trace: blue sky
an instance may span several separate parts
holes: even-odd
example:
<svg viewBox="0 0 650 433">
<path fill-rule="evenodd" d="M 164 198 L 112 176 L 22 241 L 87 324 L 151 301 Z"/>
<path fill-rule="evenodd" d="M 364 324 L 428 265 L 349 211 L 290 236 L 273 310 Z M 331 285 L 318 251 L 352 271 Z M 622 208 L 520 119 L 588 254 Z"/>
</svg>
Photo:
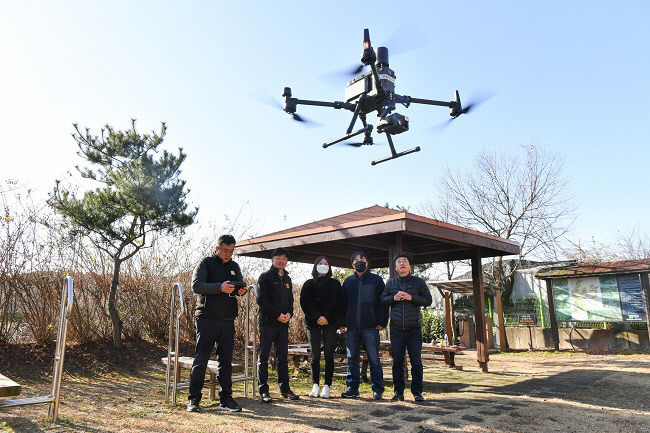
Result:
<svg viewBox="0 0 650 433">
<path fill-rule="evenodd" d="M 562 155 L 579 214 L 573 238 L 608 240 L 635 227 L 650 233 L 649 177 L 650 59 L 648 53 L 650 4 L 646 2 L 414 2 L 229 2 L 91 1 L 25 2 L 0 0 L 0 146 L 0 179 L 17 179 L 43 193 L 78 162 L 71 134 L 73 121 L 97 131 L 107 123 L 119 128 L 128 128 L 130 118 L 137 118 L 141 131 L 158 128 L 160 120 L 168 123 L 167 148 L 183 147 L 189 155 L 182 174 L 191 189 L 191 203 L 200 206 L 199 221 L 204 224 L 235 213 L 242 205 L 255 220 L 260 234 L 376 204 L 397 203 L 416 209 L 434 194 L 433 185 L 444 166 L 463 171 L 482 147 L 515 152 L 520 145 L 535 142 Z M 300 108 L 300 113 L 321 123 L 320 128 L 304 128 L 281 111 L 260 103 L 255 96 L 268 92 L 279 99 L 284 86 L 290 86 L 296 98 L 342 101 L 345 78 L 334 84 L 322 76 L 360 61 L 363 28 L 369 27 L 374 47 L 381 45 L 404 23 L 415 26 L 426 46 L 390 59 L 397 76 L 396 92 L 417 97 L 448 100 L 457 88 L 464 99 L 487 88 L 497 94 L 468 117 L 457 120 L 439 136 L 421 132 L 449 117 L 445 108 L 413 106 L 399 111 L 410 117 L 411 131 L 394 138 L 400 150 L 420 145 L 422 152 L 371 168 L 370 161 L 386 155 L 386 147 L 321 149 L 321 143 L 341 136 L 349 122 L 350 112 L 313 107 Z"/>
</svg>

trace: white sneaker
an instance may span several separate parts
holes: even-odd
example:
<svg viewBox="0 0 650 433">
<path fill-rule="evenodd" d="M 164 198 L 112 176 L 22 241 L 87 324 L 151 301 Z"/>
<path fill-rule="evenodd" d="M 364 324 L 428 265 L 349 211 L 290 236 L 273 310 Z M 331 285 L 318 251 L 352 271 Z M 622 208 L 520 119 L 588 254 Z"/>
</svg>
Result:
<svg viewBox="0 0 650 433">
<path fill-rule="evenodd" d="M 319 384 L 314 383 L 311 391 L 309 395 L 309 397 L 318 397 L 319 395 Z"/>
<path fill-rule="evenodd" d="M 320 397 L 323 398 L 330 398 L 330 388 L 328 385 L 324 385 L 320 394 Z"/>
</svg>

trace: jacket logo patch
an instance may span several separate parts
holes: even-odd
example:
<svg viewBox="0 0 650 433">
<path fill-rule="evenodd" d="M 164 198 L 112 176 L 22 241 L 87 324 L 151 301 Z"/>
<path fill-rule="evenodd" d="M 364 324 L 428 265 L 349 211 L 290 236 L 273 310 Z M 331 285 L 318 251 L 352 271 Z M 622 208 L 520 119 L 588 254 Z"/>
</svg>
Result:
<svg viewBox="0 0 650 433">
<path fill-rule="evenodd" d="M 285 284 L 287 289 L 288 287 L 289 289 L 289 284 L 288 283 Z"/>
<path fill-rule="evenodd" d="M 235 271 L 233 270 L 229 271 L 231 272 L 231 275 L 236 275 Z"/>
</svg>

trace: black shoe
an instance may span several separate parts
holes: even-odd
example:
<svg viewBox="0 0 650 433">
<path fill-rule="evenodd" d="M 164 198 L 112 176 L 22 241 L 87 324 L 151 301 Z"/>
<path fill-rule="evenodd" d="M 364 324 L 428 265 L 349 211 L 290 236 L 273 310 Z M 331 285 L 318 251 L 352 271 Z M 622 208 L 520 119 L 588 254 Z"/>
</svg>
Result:
<svg viewBox="0 0 650 433">
<path fill-rule="evenodd" d="M 418 402 L 426 401 L 425 400 L 425 399 L 421 393 L 418 393 L 414 394 L 414 400 Z"/>
<path fill-rule="evenodd" d="M 195 400 L 190 400 L 187 406 L 186 410 L 189 412 L 200 412 L 199 402 Z"/>
<path fill-rule="evenodd" d="M 393 397 L 391 398 L 391 402 L 404 401 L 404 397 L 403 394 L 399 394 L 395 393 Z"/>
<path fill-rule="evenodd" d="M 240 406 L 237 403 L 232 397 L 228 397 L 221 401 L 221 402 L 218 408 L 220 410 L 226 410 L 232 412 L 238 412 L 242 410 Z"/>
<path fill-rule="evenodd" d="M 290 390 L 287 392 L 282 392 L 281 394 L 283 398 L 286 398 L 292 400 L 298 400 L 299 398 L 299 396 L 294 393 L 294 392 Z"/>
<path fill-rule="evenodd" d="M 348 389 L 348 390 L 342 393 L 341 396 L 343 398 L 359 398 L 360 395 L 359 394 L 358 390 L 356 390 Z"/>
<path fill-rule="evenodd" d="M 373 399 L 376 400 L 383 400 L 383 393 L 379 392 L 374 392 L 373 395 Z"/>
<path fill-rule="evenodd" d="M 273 400 L 268 392 L 261 392 L 260 394 L 260 398 L 262 402 L 267 403 L 271 403 L 272 401 Z"/>
</svg>

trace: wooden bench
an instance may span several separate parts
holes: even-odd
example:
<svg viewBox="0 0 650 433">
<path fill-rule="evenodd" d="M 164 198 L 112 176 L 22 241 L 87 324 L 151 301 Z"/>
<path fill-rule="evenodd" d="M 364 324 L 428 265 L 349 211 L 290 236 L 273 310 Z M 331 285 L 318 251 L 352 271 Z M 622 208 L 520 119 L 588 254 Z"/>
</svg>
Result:
<svg viewBox="0 0 650 433">
<path fill-rule="evenodd" d="M 446 365 L 451 368 L 455 367 L 454 357 L 457 352 L 465 351 L 465 348 L 457 346 L 439 346 L 432 343 L 422 343 L 422 352 L 439 353 L 443 353 L 444 359 Z M 380 343 L 380 347 L 390 349 L 391 345 L 391 340 L 382 340 Z"/>
<path fill-rule="evenodd" d="M 309 344 L 296 344 L 294 345 L 290 345 L 288 349 L 288 355 L 291 359 L 294 368 L 293 375 L 294 379 L 297 376 L 300 370 L 300 364 L 304 361 L 309 362 L 310 353 Z M 361 380 L 368 382 L 368 358 L 366 352 L 360 352 L 360 360 L 362 364 Z M 335 361 L 347 361 L 347 354 L 334 353 L 334 357 Z"/>
<path fill-rule="evenodd" d="M 21 386 L 15 382 L 0 373 L 0 397 L 4 397 L 17 396 L 21 393 Z"/>
<path fill-rule="evenodd" d="M 209 360 L 206 370 L 206 374 L 209 374 L 209 381 L 206 385 L 209 389 L 209 396 L 210 400 L 215 400 L 216 396 L 216 387 L 218 384 L 217 378 L 218 370 L 218 362 L 215 360 Z M 191 370 L 194 361 L 193 357 L 182 356 L 178 360 L 179 369 L 178 371 L 178 375 L 175 380 L 180 382 L 180 375 L 181 369 Z M 233 364 L 232 365 L 233 372 L 242 373 L 239 375 L 233 375 L 232 378 L 233 382 L 244 380 L 243 364 Z M 178 383 L 177 389 L 189 389 L 189 382 Z M 168 357 L 162 357 L 161 362 L 166 366 L 168 362 Z"/>
</svg>

